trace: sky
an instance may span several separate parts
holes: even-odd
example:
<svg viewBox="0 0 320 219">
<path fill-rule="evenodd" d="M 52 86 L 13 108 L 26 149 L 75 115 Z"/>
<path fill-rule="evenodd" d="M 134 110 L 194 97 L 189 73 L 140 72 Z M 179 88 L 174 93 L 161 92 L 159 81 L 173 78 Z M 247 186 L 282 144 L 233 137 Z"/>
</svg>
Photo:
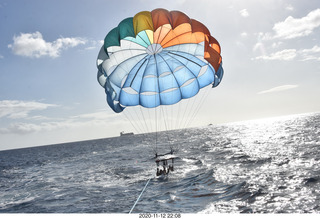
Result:
<svg viewBox="0 0 320 219">
<path fill-rule="evenodd" d="M 316 0 L 195 0 L 158 1 L 148 0 L 67 0 L 0 0 L 0 150 L 11 149 L 118 136 L 120 131 L 135 131 L 123 115 L 115 114 L 107 105 L 104 91 L 97 81 L 96 59 L 104 38 L 108 32 L 124 19 L 132 16 L 141 11 L 150 11 L 157 8 L 182 11 L 190 17 L 204 23 L 221 45 L 224 73 L 224 77 L 220 85 L 211 91 L 192 126 L 202 126 L 210 123 L 216 124 L 320 111 L 320 2 Z"/>
</svg>

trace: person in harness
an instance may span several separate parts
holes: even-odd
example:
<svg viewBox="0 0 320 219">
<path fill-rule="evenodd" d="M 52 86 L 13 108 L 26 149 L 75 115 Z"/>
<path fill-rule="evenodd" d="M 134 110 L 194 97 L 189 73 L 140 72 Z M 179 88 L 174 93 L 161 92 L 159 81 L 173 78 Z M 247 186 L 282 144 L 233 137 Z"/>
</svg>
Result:
<svg viewBox="0 0 320 219">
<path fill-rule="evenodd" d="M 155 161 L 157 165 L 157 171 L 156 175 L 158 176 L 163 175 L 167 175 L 170 171 L 174 171 L 174 160 L 175 156 L 173 156 L 173 151 L 173 149 L 172 148 L 170 152 L 165 154 L 159 155 L 156 152 L 155 157 L 156 161 Z M 171 165 L 168 166 L 168 160 L 171 160 Z M 164 157 L 167 155 L 172 155 L 172 156 L 170 156 Z M 161 164 L 162 161 L 162 166 Z"/>
</svg>

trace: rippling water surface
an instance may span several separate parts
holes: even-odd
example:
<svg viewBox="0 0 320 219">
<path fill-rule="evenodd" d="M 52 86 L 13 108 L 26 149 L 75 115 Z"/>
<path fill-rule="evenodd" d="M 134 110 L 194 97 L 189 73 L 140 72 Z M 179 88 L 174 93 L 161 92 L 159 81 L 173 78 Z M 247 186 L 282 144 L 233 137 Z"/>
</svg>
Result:
<svg viewBox="0 0 320 219">
<path fill-rule="evenodd" d="M 139 135 L 30 148 L 16 150 L 0 151 L 0 212 L 41 212 L 46 213 L 89 212 L 125 213 L 129 212 L 146 183 L 151 179 L 133 212 L 170 212 L 193 213 L 237 212 L 248 213 L 320 213 L 320 114 L 311 114 L 204 127 L 158 134 L 159 148 L 165 152 L 169 151 L 169 144 L 175 148 L 178 158 L 175 163 L 175 170 L 165 179 L 155 178 L 155 164 L 152 158 L 155 141 L 155 134 Z"/>
</svg>

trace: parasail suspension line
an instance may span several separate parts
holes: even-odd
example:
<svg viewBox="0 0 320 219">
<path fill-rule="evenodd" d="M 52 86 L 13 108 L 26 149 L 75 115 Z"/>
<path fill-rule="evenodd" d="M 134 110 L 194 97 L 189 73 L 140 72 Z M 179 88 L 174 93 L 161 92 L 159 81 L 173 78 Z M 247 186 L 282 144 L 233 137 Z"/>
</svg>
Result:
<svg viewBox="0 0 320 219">
<path fill-rule="evenodd" d="M 156 128 L 155 133 L 156 137 L 155 138 L 155 144 L 156 154 L 158 152 L 157 148 L 157 144 L 158 132 L 158 126 L 157 128 L 158 124 L 158 123 L 157 119 L 158 121 L 157 114 L 157 110 L 155 107 L 155 130 Z"/>
<path fill-rule="evenodd" d="M 152 178 L 150 178 L 147 182 L 145 186 L 137 199 L 130 211 L 129 214 L 131 214 L 131 213 L 138 202 L 143 193 L 146 188 L 148 184 Z"/>
<path fill-rule="evenodd" d="M 132 121 L 134 120 L 129 118 L 129 113 L 127 116 L 126 112 L 127 114 L 127 111 L 123 111 L 123 114 L 126 118 L 131 124 L 133 128 L 134 128 L 137 133 L 141 133 L 141 131 L 138 131 L 141 129 L 138 130 L 136 126 L 134 125 Z M 130 116 L 132 117 L 131 114 Z"/>
<path fill-rule="evenodd" d="M 207 88 L 205 88 L 203 93 L 204 93 L 201 97 L 200 101 L 197 106 L 191 118 L 191 119 L 186 126 L 190 125 L 193 121 L 202 107 L 203 107 L 204 102 L 206 101 L 209 93 L 210 93 L 210 89 L 213 89 L 209 87 L 211 86 L 207 86 Z"/>
</svg>

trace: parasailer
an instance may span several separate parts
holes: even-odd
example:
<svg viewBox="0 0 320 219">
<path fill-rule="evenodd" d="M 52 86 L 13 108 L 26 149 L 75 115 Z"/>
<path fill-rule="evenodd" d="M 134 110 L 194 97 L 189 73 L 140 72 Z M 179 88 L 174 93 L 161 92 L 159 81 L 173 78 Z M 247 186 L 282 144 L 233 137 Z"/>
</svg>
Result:
<svg viewBox="0 0 320 219">
<path fill-rule="evenodd" d="M 164 154 L 158 154 L 156 153 L 155 157 L 155 161 L 157 165 L 157 172 L 156 174 L 157 176 L 164 175 L 168 174 L 171 170 L 171 172 L 174 171 L 174 159 L 178 157 L 172 154 L 174 153 L 173 149 L 170 149 L 172 150 L 168 153 Z M 169 164 L 168 166 L 168 160 L 171 160 L 171 165 Z"/>
<path fill-rule="evenodd" d="M 200 22 L 190 18 L 181 11 L 168 11 L 164 9 L 156 9 L 150 12 L 143 11 L 121 21 L 118 26 L 113 29 L 107 34 L 97 59 L 98 75 L 98 81 L 105 90 L 108 104 L 114 112 L 120 113 L 136 106 L 150 109 L 174 105 L 185 99 L 190 99 L 197 96 L 201 88 L 206 87 L 211 84 L 213 88 L 219 85 L 223 76 L 221 49 L 219 43 L 210 33 L 207 27 Z M 170 168 L 163 164 L 164 172 L 173 171 L 173 157 L 160 159 L 156 157 L 157 164 L 171 160 L 172 164 Z M 156 129 L 158 129 L 158 116 L 166 113 L 155 111 Z M 165 121 L 165 125 L 168 130 L 169 120 L 175 116 L 169 116 Z M 142 124 L 148 129 L 148 124 Z M 145 120 L 145 115 L 141 116 Z M 160 173 L 159 167 L 157 173 Z"/>
</svg>

